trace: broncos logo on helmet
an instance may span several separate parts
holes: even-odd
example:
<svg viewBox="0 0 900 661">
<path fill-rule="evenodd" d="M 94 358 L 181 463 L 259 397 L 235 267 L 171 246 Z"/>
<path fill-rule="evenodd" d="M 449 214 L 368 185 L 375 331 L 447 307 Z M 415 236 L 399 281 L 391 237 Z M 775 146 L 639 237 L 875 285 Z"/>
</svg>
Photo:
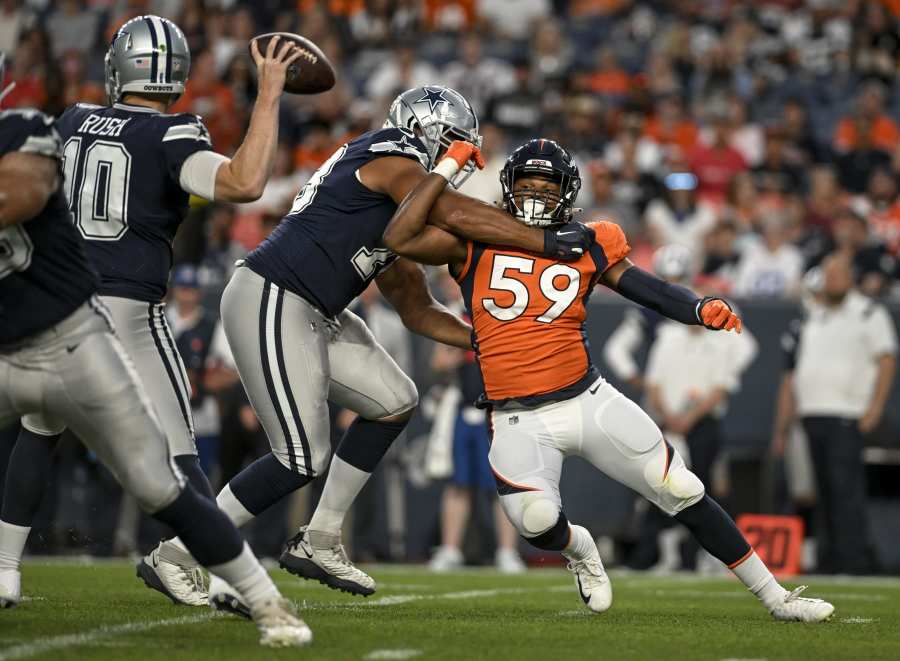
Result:
<svg viewBox="0 0 900 661">
<path fill-rule="evenodd" d="M 504 204 L 509 213 L 527 225 L 544 227 L 563 224 L 570 220 L 575 211 L 574 204 L 581 186 L 580 174 L 568 151 L 551 139 L 533 139 L 519 147 L 509 156 L 500 175 Z M 516 191 L 516 181 L 526 178 L 544 179 L 558 184 L 558 191 L 548 190 L 534 190 Z"/>
</svg>

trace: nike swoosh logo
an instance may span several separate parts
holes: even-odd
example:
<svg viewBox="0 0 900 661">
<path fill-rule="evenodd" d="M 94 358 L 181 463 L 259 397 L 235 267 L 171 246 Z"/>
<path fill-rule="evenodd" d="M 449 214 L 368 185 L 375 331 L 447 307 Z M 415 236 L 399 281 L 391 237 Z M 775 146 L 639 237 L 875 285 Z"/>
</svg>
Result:
<svg viewBox="0 0 900 661">
<path fill-rule="evenodd" d="M 75 345 L 71 346 L 66 346 L 66 349 L 68 353 L 72 353 L 81 345 Z"/>
<path fill-rule="evenodd" d="M 589 604 L 590 596 L 584 593 L 580 579 L 580 576 L 576 576 L 576 580 L 579 592 L 582 599 L 585 604 Z"/>
<path fill-rule="evenodd" d="M 596 386 L 589 391 L 591 395 L 595 394 L 602 384 L 597 384 Z"/>
<path fill-rule="evenodd" d="M 311 559 L 313 557 L 312 553 L 309 552 L 304 545 L 300 544 L 300 548 L 307 557 Z"/>
<path fill-rule="evenodd" d="M 569 231 L 571 232 L 559 232 L 558 231 L 557 236 L 563 237 L 562 236 L 576 235 L 579 233 L 577 232 Z"/>
</svg>

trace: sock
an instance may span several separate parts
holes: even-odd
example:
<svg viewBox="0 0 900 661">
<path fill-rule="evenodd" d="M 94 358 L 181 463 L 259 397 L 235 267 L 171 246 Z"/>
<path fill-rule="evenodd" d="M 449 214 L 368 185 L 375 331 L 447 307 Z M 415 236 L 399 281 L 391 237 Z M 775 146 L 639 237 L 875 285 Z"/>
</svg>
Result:
<svg viewBox="0 0 900 661">
<path fill-rule="evenodd" d="M 230 484 L 226 484 L 219 494 L 216 500 L 217 506 L 225 513 L 235 526 L 239 528 L 251 521 L 254 517 L 233 494 Z"/>
<path fill-rule="evenodd" d="M 12 524 L 5 521 L 0 521 L 0 571 L 9 570 L 18 571 L 29 533 L 31 528 Z"/>
<path fill-rule="evenodd" d="M 208 567 L 222 564 L 239 556 L 244 543 L 235 526 L 214 502 L 199 495 L 191 485 L 187 485 L 175 500 L 169 505 L 153 514 L 154 518 L 170 526 L 177 534 L 192 556 L 202 565 Z"/>
<path fill-rule="evenodd" d="M 534 537 L 523 537 L 528 543 L 535 547 L 543 550 L 558 551 L 562 551 L 570 545 L 572 535 L 570 526 L 564 513 L 560 510 L 558 518 L 554 526 L 542 533 Z"/>
<path fill-rule="evenodd" d="M 368 420 L 358 417 L 347 430 L 332 460 L 325 486 L 319 503 L 309 523 L 309 529 L 334 534 L 339 533 L 347 512 L 357 496 L 393 442 L 406 427 L 408 420 L 389 422 Z"/>
<path fill-rule="evenodd" d="M 211 573 L 224 580 L 236 590 L 243 598 L 248 607 L 252 610 L 264 602 L 274 598 L 279 598 L 280 594 L 270 577 L 254 555 L 248 545 L 244 543 L 240 552 L 235 558 L 223 563 L 207 567 Z"/>
<path fill-rule="evenodd" d="M 686 526 L 700 545 L 712 555 L 731 568 L 741 561 L 751 552 L 751 547 L 728 514 L 712 499 L 707 495 L 695 504 L 677 513 L 674 518 Z"/>
<path fill-rule="evenodd" d="M 300 474 L 283 465 L 274 454 L 269 453 L 245 468 L 229 482 L 227 488 L 233 500 L 218 503 L 231 517 L 233 511 L 240 520 L 232 518 L 236 525 L 241 525 L 254 516 L 258 515 L 288 495 L 301 488 L 311 481 L 311 476 Z M 222 500 L 222 492 L 218 498 Z"/>
<path fill-rule="evenodd" d="M 592 536 L 586 528 L 574 524 L 570 524 L 570 539 L 569 543 L 562 551 L 563 555 L 570 560 L 575 561 L 581 560 L 596 552 L 596 545 Z"/>
<path fill-rule="evenodd" d="M 784 601 L 788 591 L 780 585 L 756 553 L 751 551 L 749 556 L 738 564 L 730 567 L 733 572 L 742 582 L 763 604 L 770 611 Z"/>
<path fill-rule="evenodd" d="M 22 428 L 10 456 L 8 464 L 0 517 L 3 521 L 22 527 L 30 527 L 38 510 L 49 480 L 52 466 L 52 453 L 61 434 L 47 436 L 35 433 Z"/>
</svg>

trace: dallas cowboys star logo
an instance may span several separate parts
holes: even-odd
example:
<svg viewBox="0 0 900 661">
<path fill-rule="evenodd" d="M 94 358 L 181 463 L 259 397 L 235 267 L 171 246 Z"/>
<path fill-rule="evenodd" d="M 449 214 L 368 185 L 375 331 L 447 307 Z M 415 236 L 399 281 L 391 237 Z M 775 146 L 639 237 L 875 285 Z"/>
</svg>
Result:
<svg viewBox="0 0 900 661">
<path fill-rule="evenodd" d="M 441 89 L 433 89 L 425 87 L 424 90 L 425 92 L 424 96 L 416 100 L 415 103 L 426 102 L 429 104 L 431 113 L 433 113 L 439 103 L 451 103 L 443 95 L 445 90 Z"/>
</svg>

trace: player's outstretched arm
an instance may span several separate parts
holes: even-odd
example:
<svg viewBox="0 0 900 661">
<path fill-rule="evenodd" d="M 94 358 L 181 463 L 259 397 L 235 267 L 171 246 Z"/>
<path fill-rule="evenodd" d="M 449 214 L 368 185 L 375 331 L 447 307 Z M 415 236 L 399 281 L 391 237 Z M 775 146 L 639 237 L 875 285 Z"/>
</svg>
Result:
<svg viewBox="0 0 900 661">
<path fill-rule="evenodd" d="M 276 36 L 269 41 L 265 56 L 260 53 L 256 41 L 251 42 L 251 52 L 258 71 L 258 91 L 246 136 L 232 159 L 223 163 L 216 173 L 214 198 L 218 201 L 235 202 L 247 202 L 256 200 L 261 196 L 273 168 L 278 140 L 278 114 L 280 98 L 284 87 L 287 68 L 303 53 L 287 41 L 275 52 L 280 37 Z"/>
<path fill-rule="evenodd" d="M 484 168 L 484 163 L 477 147 L 467 142 L 455 141 L 451 145 L 446 155 L 430 174 L 421 179 L 400 203 L 383 235 L 384 245 L 396 253 L 425 264 L 439 264 L 462 263 L 467 257 L 467 243 L 455 235 L 428 224 L 427 219 L 434 204 L 444 191 L 451 178 L 470 160 L 474 160 L 479 168 Z"/>
<path fill-rule="evenodd" d="M 502 210 L 451 190 L 445 189 L 432 206 L 428 219 L 429 224 L 468 240 L 489 244 L 509 246 L 563 260 L 573 260 L 584 256 L 594 241 L 594 232 L 579 223 L 572 223 L 561 228 L 544 230 L 528 227 L 518 222 Z M 427 174 L 417 162 L 403 157 L 387 156 L 366 164 L 359 171 L 360 179 L 369 189 L 389 195 L 399 205 L 413 189 Z"/>
<path fill-rule="evenodd" d="M 433 298 L 428 287 L 423 268 L 414 262 L 401 257 L 392 265 L 378 276 L 375 281 L 383 295 L 399 314 L 405 326 L 414 333 L 425 336 L 445 344 L 471 350 L 471 327 Z"/>
<path fill-rule="evenodd" d="M 48 156 L 17 151 L 8 153 L 0 159 L 0 228 L 23 223 L 37 216 L 46 205 L 50 197 L 56 190 L 59 184 L 58 164 L 56 160 Z"/>
<path fill-rule="evenodd" d="M 603 273 L 600 281 L 630 300 L 672 319 L 688 325 L 701 325 L 713 330 L 734 330 L 739 334 L 742 330 L 742 321 L 725 300 L 717 297 L 700 297 L 688 289 L 665 281 L 637 267 L 629 259 L 623 259 Z"/>
</svg>

